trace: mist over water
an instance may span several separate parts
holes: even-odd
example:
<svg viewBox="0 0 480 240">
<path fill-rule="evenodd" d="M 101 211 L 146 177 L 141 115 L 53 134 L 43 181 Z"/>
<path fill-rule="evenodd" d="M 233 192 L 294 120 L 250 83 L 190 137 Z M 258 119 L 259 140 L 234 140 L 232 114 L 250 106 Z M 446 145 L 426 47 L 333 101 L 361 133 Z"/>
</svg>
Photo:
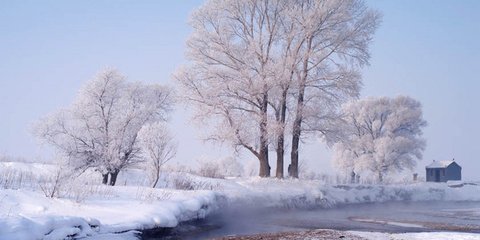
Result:
<svg viewBox="0 0 480 240">
<path fill-rule="evenodd" d="M 326 209 L 268 209 L 252 206 L 232 206 L 203 220 L 181 226 L 178 230 L 167 235 L 184 239 L 202 239 L 234 235 L 249 235 L 263 233 L 268 233 L 317 229 L 328 229 L 388 232 L 392 233 L 413 232 L 443 231 L 480 232 L 480 202 L 430 202 L 397 202 L 344 205 Z M 148 239 L 157 239 L 153 237 Z"/>
</svg>

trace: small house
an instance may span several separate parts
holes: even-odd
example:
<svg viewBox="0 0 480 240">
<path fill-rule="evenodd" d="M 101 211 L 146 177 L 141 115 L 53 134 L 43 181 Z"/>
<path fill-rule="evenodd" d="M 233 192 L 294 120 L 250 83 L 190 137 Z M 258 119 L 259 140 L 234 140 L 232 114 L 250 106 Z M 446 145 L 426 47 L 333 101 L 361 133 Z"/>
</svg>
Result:
<svg viewBox="0 0 480 240">
<path fill-rule="evenodd" d="M 429 182 L 445 182 L 453 180 L 461 180 L 461 170 L 462 170 L 461 166 L 456 163 L 455 160 L 447 161 L 436 161 L 434 160 L 430 165 L 426 166 L 426 181 Z"/>
</svg>

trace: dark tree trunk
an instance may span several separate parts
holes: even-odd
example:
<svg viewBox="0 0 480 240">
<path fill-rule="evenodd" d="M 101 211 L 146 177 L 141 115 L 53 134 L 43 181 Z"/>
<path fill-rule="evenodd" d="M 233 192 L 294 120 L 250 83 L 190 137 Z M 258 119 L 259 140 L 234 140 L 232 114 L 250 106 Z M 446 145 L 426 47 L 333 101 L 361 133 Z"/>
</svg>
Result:
<svg viewBox="0 0 480 240">
<path fill-rule="evenodd" d="M 296 113 L 295 119 L 293 124 L 292 135 L 291 164 L 291 170 L 292 174 L 291 177 L 298 178 L 299 176 L 299 170 L 298 166 L 299 160 L 299 150 L 300 138 L 302 129 L 303 113 L 304 102 L 304 98 L 306 83 L 308 76 L 309 59 L 305 58 L 303 61 L 303 70 L 299 85 L 297 102 Z M 307 52 L 312 48 L 312 39 L 310 36 L 307 40 Z"/>
<path fill-rule="evenodd" d="M 277 121 L 279 121 L 281 125 L 282 129 L 277 139 L 277 146 L 276 150 L 277 158 L 276 177 L 279 178 L 283 178 L 284 176 L 284 138 L 285 138 L 284 134 L 284 129 L 286 118 L 286 104 L 287 90 L 282 91 L 282 97 L 279 116 L 277 117 Z"/>
<path fill-rule="evenodd" d="M 270 177 L 270 170 L 271 168 L 269 164 L 268 157 L 268 146 L 264 137 L 263 138 L 265 142 L 266 143 L 260 144 L 262 145 L 260 150 L 258 158 L 260 163 L 260 167 L 259 174 L 260 177 Z"/>
<path fill-rule="evenodd" d="M 299 130 L 297 134 L 295 130 L 292 139 L 292 144 L 291 157 L 290 172 L 290 176 L 294 178 L 298 178 L 298 160 L 299 156 L 298 152 L 299 144 L 299 136 L 300 132 Z"/>
<path fill-rule="evenodd" d="M 115 186 L 117 178 L 119 171 L 117 170 L 115 171 L 110 173 L 110 181 L 109 185 L 111 186 Z"/>
<path fill-rule="evenodd" d="M 265 150 L 261 150 L 260 153 L 260 160 L 259 158 L 260 163 L 260 167 L 259 176 L 262 177 L 269 177 L 270 175 L 270 167 L 268 161 L 268 153 L 265 153 Z"/>
<path fill-rule="evenodd" d="M 276 177 L 279 178 L 283 178 L 284 176 L 284 136 L 283 134 L 277 138 L 277 147 L 276 152 L 277 156 Z"/>
<path fill-rule="evenodd" d="M 378 179 L 379 183 L 383 183 L 383 174 L 380 170 L 378 173 Z"/>
<path fill-rule="evenodd" d="M 102 174 L 102 184 L 107 185 L 108 181 L 108 179 L 109 173 L 105 173 L 107 174 Z"/>
<path fill-rule="evenodd" d="M 299 154 L 299 149 L 301 130 L 301 126 L 303 118 L 302 116 L 303 114 L 302 110 L 304 102 L 304 91 L 305 87 L 306 86 L 302 85 L 299 90 L 299 94 L 297 102 L 297 107 L 296 116 L 293 125 L 292 139 L 291 160 L 291 168 L 290 170 L 291 174 L 290 176 L 294 178 L 298 178 L 299 176 L 298 172 Z"/>
<path fill-rule="evenodd" d="M 158 175 L 155 179 L 153 185 L 152 183 L 152 188 L 156 188 L 157 183 L 158 184 L 159 179 Z"/>
<path fill-rule="evenodd" d="M 259 176 L 262 177 L 269 177 L 270 175 L 270 169 L 268 155 L 268 141 L 267 136 L 268 138 L 267 125 L 267 117 L 268 99 L 268 95 L 266 92 L 263 96 L 262 101 L 262 117 L 260 125 L 260 145 L 259 154 L 258 159 L 259 157 L 260 165 Z"/>
<path fill-rule="evenodd" d="M 160 170 L 158 167 L 156 170 L 156 174 L 155 179 L 152 185 L 152 188 L 155 188 L 158 183 L 159 180 Z"/>
</svg>

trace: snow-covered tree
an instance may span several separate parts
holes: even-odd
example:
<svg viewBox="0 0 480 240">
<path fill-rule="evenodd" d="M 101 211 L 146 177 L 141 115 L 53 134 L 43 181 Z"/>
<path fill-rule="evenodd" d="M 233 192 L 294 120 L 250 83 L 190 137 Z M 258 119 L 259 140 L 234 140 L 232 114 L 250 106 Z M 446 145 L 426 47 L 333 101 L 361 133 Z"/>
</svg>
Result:
<svg viewBox="0 0 480 240">
<path fill-rule="evenodd" d="M 366 170 L 376 174 L 378 181 L 382 182 L 386 173 L 401 171 L 405 169 L 412 169 L 421 158 L 426 142 L 422 137 L 422 128 L 426 126 L 426 121 L 423 120 L 422 113 L 422 107 L 419 101 L 409 97 L 403 96 L 399 96 L 394 98 L 382 97 L 376 98 L 372 97 L 357 101 L 354 101 L 344 105 L 342 111 L 343 115 L 342 119 L 343 135 L 343 139 L 334 145 L 334 161 L 336 166 L 349 172 Z"/>
<path fill-rule="evenodd" d="M 190 64 L 179 71 L 176 76 L 185 98 L 195 109 L 195 119 L 209 123 L 212 129 L 209 139 L 229 142 L 237 149 L 244 149 L 250 152 L 259 160 L 260 166 L 259 175 L 263 177 L 270 176 L 270 168 L 268 160 L 269 130 L 268 100 L 275 70 L 274 59 L 275 50 L 279 45 L 277 38 L 281 17 L 281 1 L 267 1 L 255 0 L 247 1 L 225 0 L 209 0 L 192 15 L 191 24 L 194 32 L 187 42 Z"/>
<path fill-rule="evenodd" d="M 138 143 L 138 133 L 144 124 L 160 121 L 165 121 L 166 117 L 172 106 L 171 93 L 169 89 L 159 85 L 147 85 L 140 83 L 128 83 L 123 75 L 112 69 L 108 69 L 101 72 L 81 89 L 73 104 L 69 107 L 56 112 L 47 117 L 40 120 L 35 129 L 36 135 L 41 139 L 53 145 L 57 150 L 68 158 L 70 164 L 74 169 L 81 170 L 93 168 L 102 174 L 104 184 L 115 185 L 117 175 L 122 169 L 138 162 L 140 150 Z"/>
<path fill-rule="evenodd" d="M 158 182 L 163 165 L 175 157 L 177 148 L 177 144 L 173 142 L 172 138 L 164 124 L 160 122 L 149 124 L 143 126 L 139 133 L 140 143 L 142 151 L 147 159 L 145 165 L 150 174 L 152 181 L 152 187 L 155 188 Z"/>
<path fill-rule="evenodd" d="M 327 132 L 323 120 L 327 118 L 334 119 L 330 115 L 332 107 L 336 107 L 349 98 L 357 96 L 360 84 L 358 68 L 368 62 L 369 56 L 367 47 L 373 33 L 379 23 L 379 14 L 368 9 L 361 0 L 338 1 L 334 0 L 313 1 L 309 0 L 250 0 L 246 1 L 226 0 L 210 0 L 193 14 L 191 24 L 194 31 L 187 44 L 190 63 L 176 74 L 185 97 L 195 108 L 195 119 L 212 123 L 210 139 L 230 142 L 233 146 L 247 150 L 257 157 L 260 163 L 260 176 L 269 176 L 268 147 L 272 142 L 277 154 L 277 177 L 283 177 L 283 164 L 285 141 L 285 134 L 293 132 L 292 145 L 292 170 L 294 177 L 298 177 L 298 150 L 302 130 L 323 134 Z M 291 131 L 286 130 L 289 119 L 293 120 L 293 126 Z M 288 116 L 289 108 L 294 116 Z M 308 127 L 301 124 L 308 122 Z"/>
<path fill-rule="evenodd" d="M 327 140 L 336 138 L 337 132 L 332 131 L 331 120 L 336 118 L 335 109 L 347 100 L 358 96 L 361 83 L 359 68 L 368 63 L 370 57 L 368 47 L 374 32 L 378 26 L 381 14 L 368 8 L 362 0 L 348 0 L 344 1 L 330 0 L 317 1 L 307 0 L 297 0 L 289 7 L 288 16 L 288 22 L 292 24 L 296 43 L 300 46 L 293 56 L 295 64 L 292 70 L 296 75 L 294 79 L 294 86 L 295 102 L 292 131 L 291 165 L 290 174 L 294 177 L 298 177 L 299 146 L 303 132 L 309 132 Z"/>
</svg>

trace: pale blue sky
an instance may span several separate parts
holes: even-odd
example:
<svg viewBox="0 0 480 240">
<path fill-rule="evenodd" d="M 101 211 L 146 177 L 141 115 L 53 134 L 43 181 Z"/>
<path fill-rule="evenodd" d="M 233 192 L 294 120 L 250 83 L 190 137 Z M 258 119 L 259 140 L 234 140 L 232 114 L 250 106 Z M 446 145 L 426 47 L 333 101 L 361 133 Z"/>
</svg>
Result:
<svg viewBox="0 0 480 240">
<path fill-rule="evenodd" d="M 132 80 L 163 83 L 171 83 L 171 74 L 184 60 L 184 43 L 190 31 L 187 22 L 189 13 L 203 1 L 107 1 L 103 0 L 75 1 L 23 1 L 5 0 L 0 3 L 0 153 L 31 158 L 49 158 L 49 148 L 38 147 L 35 140 L 29 133 L 29 126 L 40 117 L 70 103 L 81 85 L 104 66 L 115 66 Z M 425 117 L 429 124 L 425 131 L 427 147 L 418 171 L 423 174 L 424 165 L 434 159 L 449 159 L 454 157 L 464 168 L 464 175 L 468 178 L 480 179 L 476 174 L 480 168 L 477 151 L 480 133 L 479 121 L 480 83 L 478 79 L 480 68 L 480 1 L 396 0 L 369 0 L 368 5 L 384 13 L 383 23 L 376 34 L 371 48 L 372 52 L 371 66 L 364 69 L 364 89 L 361 96 L 394 96 L 400 94 L 409 95 L 423 102 Z M 203 147 L 197 137 L 195 128 L 191 127 L 184 111 L 177 111 L 172 118 L 172 125 L 180 142 L 178 162 L 204 155 L 221 155 L 219 148 Z M 331 169 L 329 155 L 322 144 L 314 141 L 304 148 L 303 159 L 323 173 Z"/>
</svg>

